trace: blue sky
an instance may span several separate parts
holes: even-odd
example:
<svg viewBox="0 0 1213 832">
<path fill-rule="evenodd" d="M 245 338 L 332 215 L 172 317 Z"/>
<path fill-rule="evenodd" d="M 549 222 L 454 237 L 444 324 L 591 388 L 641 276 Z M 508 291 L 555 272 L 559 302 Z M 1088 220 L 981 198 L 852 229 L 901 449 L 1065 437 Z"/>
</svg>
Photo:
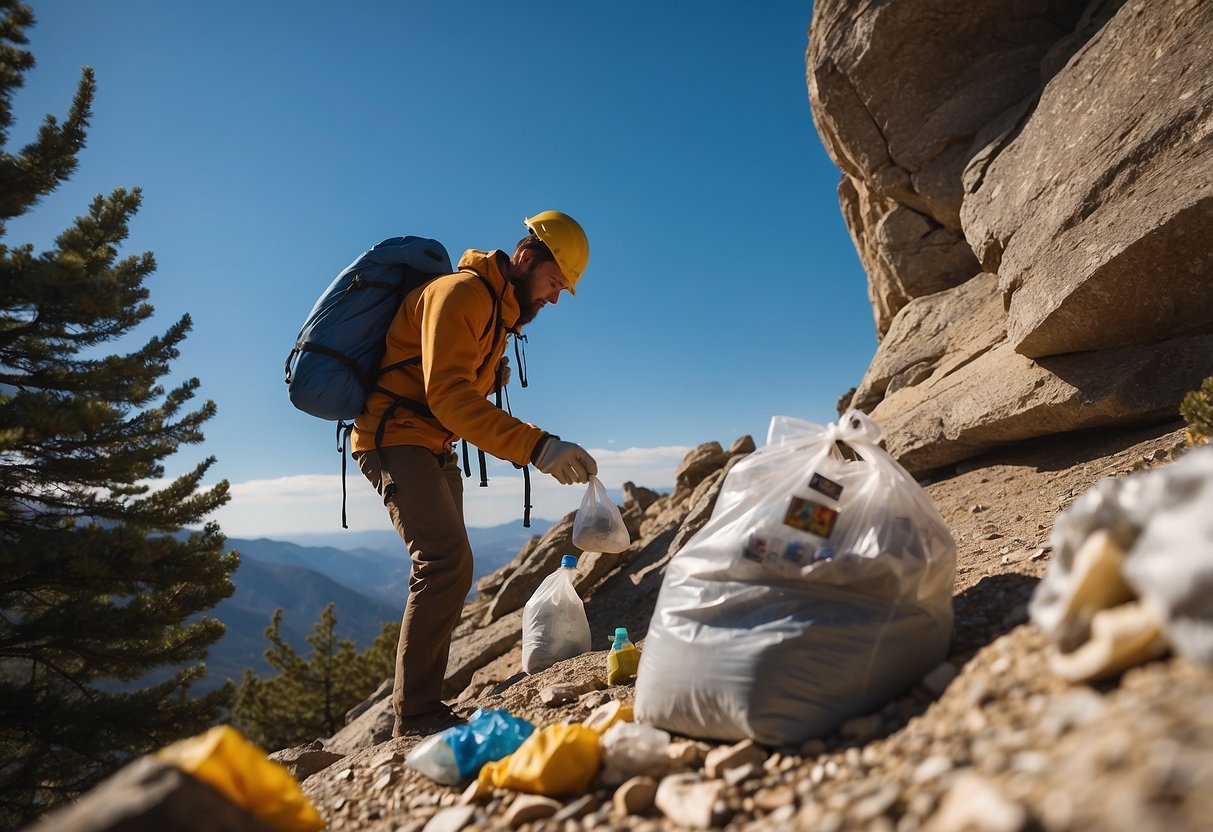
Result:
<svg viewBox="0 0 1213 832">
<path fill-rule="evenodd" d="M 147 283 L 157 314 L 139 341 L 188 312 L 195 323 L 173 377 L 197 376 L 219 410 L 201 447 L 186 447 L 168 463 L 171 475 L 214 453 L 213 480 L 228 478 L 235 497 L 217 517 L 230 536 L 282 535 L 339 528 L 339 465 L 331 425 L 291 409 L 283 381 L 283 361 L 311 304 L 338 271 L 381 238 L 412 233 L 441 239 L 456 258 L 465 248 L 511 248 L 523 232 L 522 218 L 545 209 L 565 210 L 584 224 L 592 253 L 577 295 L 547 308 L 527 330 L 528 389 L 510 388 L 514 414 L 593 450 L 608 489 L 628 480 L 661 490 L 672 485 L 674 468 L 692 446 L 751 434 L 760 446 L 774 414 L 829 422 L 839 395 L 859 381 L 877 345 L 864 275 L 837 206 L 838 173 L 813 126 L 803 65 L 811 2 L 580 3 L 438 2 L 165 2 L 161 0 L 35 0 L 30 47 L 38 62 L 16 97 L 10 152 L 31 138 L 44 114 L 64 115 L 84 64 L 95 68 L 98 87 L 89 139 L 73 179 L 10 227 L 5 241 L 47 247 L 95 194 L 137 185 L 145 196 L 125 251 L 153 251 L 160 267 Z M 467 514 L 471 526 L 520 520 L 521 476 L 511 465 L 492 466 L 488 490 L 468 482 Z M 535 474 L 535 516 L 555 519 L 577 506 L 584 490 Z M 351 527 L 362 531 L 388 523 L 369 486 L 351 469 Z"/>
</svg>

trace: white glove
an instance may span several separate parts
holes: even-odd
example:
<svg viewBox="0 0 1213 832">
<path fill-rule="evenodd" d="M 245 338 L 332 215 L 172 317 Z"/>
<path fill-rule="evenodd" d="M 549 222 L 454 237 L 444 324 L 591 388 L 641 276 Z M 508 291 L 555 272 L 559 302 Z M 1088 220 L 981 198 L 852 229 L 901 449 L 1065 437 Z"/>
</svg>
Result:
<svg viewBox="0 0 1213 832">
<path fill-rule="evenodd" d="M 500 361 L 500 388 L 505 388 L 510 382 L 512 375 L 512 371 L 508 360 L 508 356 L 503 356 Z"/>
<path fill-rule="evenodd" d="M 589 481 L 589 477 L 597 474 L 597 465 L 595 460 L 579 445 L 548 436 L 534 463 L 541 472 L 551 475 L 562 484 L 585 483 Z"/>
</svg>

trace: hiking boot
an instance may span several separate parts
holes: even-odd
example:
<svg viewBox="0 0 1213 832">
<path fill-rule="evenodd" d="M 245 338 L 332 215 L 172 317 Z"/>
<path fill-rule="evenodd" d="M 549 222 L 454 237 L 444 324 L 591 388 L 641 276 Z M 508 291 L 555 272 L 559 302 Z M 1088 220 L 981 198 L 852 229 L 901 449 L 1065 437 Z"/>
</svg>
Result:
<svg viewBox="0 0 1213 832">
<path fill-rule="evenodd" d="M 397 719 L 393 731 L 393 738 L 422 738 L 454 726 L 468 723 L 466 719 L 453 711 L 447 704 L 441 704 L 438 708 L 421 714 L 412 715 Z"/>
</svg>

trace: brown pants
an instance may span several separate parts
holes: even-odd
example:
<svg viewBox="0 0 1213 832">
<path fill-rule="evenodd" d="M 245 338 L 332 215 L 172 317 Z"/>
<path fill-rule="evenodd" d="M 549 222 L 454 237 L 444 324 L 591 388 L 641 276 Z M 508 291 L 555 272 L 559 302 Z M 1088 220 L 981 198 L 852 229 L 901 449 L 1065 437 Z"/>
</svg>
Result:
<svg viewBox="0 0 1213 832">
<path fill-rule="evenodd" d="M 438 456 L 420 446 L 390 446 L 361 454 L 358 459 L 360 469 L 384 499 L 390 518 L 405 544 L 412 561 L 408 598 L 405 606 L 399 638 L 392 703 L 399 728 L 399 720 L 439 708 L 453 630 L 458 623 L 473 577 L 473 556 L 464 523 L 462 473 L 454 454 Z M 395 484 L 394 494 L 384 495 L 382 464 L 387 469 L 388 479 Z"/>
</svg>

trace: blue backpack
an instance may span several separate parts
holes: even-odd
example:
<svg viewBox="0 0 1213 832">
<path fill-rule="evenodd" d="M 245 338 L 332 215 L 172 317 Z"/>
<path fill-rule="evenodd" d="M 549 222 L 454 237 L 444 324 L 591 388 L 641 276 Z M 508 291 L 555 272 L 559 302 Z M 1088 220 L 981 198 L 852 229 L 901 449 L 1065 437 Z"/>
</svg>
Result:
<svg viewBox="0 0 1213 832">
<path fill-rule="evenodd" d="M 325 420 L 350 421 L 363 411 L 367 397 L 373 389 L 385 347 L 384 337 L 404 295 L 435 277 L 454 272 L 446 248 L 438 241 L 414 236 L 388 238 L 359 256 L 334 279 L 310 311 L 286 360 L 285 370 L 290 402 L 301 411 Z"/>
</svg>

